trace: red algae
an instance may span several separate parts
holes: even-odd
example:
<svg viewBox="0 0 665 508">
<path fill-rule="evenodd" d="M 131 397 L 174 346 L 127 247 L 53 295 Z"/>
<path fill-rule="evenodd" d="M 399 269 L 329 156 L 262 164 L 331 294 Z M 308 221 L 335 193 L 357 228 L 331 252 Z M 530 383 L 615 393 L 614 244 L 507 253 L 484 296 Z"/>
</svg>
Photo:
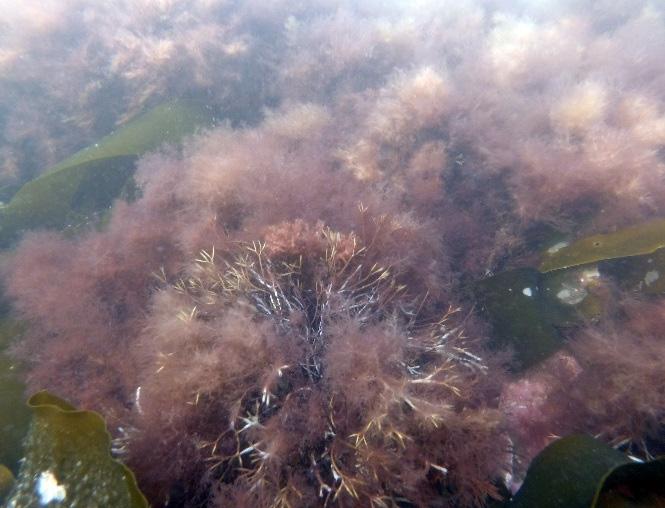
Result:
<svg viewBox="0 0 665 508">
<path fill-rule="evenodd" d="M 382 2 L 187 1 L 181 4 L 135 0 L 136 9 L 88 6 L 69 0 L 38 10 L 16 9 L 21 33 L 11 30 L 0 39 L 1 184 L 22 182 L 151 105 L 173 96 L 204 97 L 220 115 L 216 126 L 191 138 L 179 149 L 166 147 L 139 159 L 135 178 L 141 194 L 131 202 L 117 200 L 104 226 L 74 235 L 29 231 L 2 262 L 3 285 L 16 317 L 28 325 L 11 350 L 25 365 L 29 391 L 45 389 L 104 416 L 126 460 L 153 505 L 186 506 L 423 506 L 482 507 L 519 485 L 532 458 L 554 438 L 573 432 L 587 433 L 644 458 L 662 449 L 665 420 L 664 306 L 660 296 L 642 297 L 609 284 L 603 289 L 612 308 L 565 331 L 560 352 L 525 372 L 511 372 L 511 351 L 497 351 L 472 289 L 474 282 L 504 270 L 532 266 L 545 241 L 611 232 L 665 215 L 665 81 L 663 9 L 648 2 L 564 2 L 546 7 L 522 1 L 509 8 L 495 1 L 421 2 L 418 8 Z"/>
</svg>

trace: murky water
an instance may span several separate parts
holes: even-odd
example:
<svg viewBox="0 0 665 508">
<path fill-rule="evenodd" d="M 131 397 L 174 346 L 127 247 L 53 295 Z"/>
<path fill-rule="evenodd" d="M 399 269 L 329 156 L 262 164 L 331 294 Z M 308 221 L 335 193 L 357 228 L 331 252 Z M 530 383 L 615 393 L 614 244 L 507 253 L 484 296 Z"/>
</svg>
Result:
<svg viewBox="0 0 665 508">
<path fill-rule="evenodd" d="M 328 1 L 139 0 L 89 3 L 78 0 L 17 4 L 0 0 L 0 230 L 2 293 L 0 332 L 0 461 L 0 495 L 8 506 L 144 506 L 336 506 L 589 506 L 598 490 L 597 507 L 614 502 L 662 505 L 665 394 L 665 285 L 665 60 L 665 11 L 658 2 L 637 1 Z"/>
</svg>

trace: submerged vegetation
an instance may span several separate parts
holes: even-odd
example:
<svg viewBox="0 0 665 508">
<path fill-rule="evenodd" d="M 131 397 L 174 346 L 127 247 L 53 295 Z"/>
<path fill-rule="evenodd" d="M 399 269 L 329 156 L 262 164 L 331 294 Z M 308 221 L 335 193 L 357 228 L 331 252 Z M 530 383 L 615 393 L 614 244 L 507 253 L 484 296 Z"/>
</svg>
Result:
<svg viewBox="0 0 665 508">
<path fill-rule="evenodd" d="M 66 402 L 46 392 L 39 392 L 30 398 L 28 404 L 32 412 L 32 419 L 25 443 L 25 456 L 11 492 L 7 495 L 6 506 L 10 508 L 26 506 L 72 506 L 146 508 L 148 504 L 138 489 L 134 476 L 126 467 L 111 458 L 109 454 L 110 437 L 106 430 L 103 419 L 97 413 L 77 410 Z"/>
<path fill-rule="evenodd" d="M 68 506 L 78 477 L 108 479 L 117 506 L 144 504 L 129 472 L 108 454 L 132 469 L 141 490 L 153 505 L 278 507 L 337 506 L 530 507 L 653 505 L 665 497 L 657 482 L 665 449 L 665 257 L 665 62 L 665 9 L 646 1 L 496 2 L 376 2 L 202 1 L 86 4 L 79 0 L 10 9 L 0 0 L 8 24 L 0 35 L 0 235 L 3 293 L 0 396 L 0 425 L 0 489 L 13 507 L 31 503 L 40 481 L 51 486 L 52 503 Z M 90 452 L 102 461 L 66 477 L 60 472 Z M 100 439 L 77 443 L 79 423 Z M 563 478 L 574 478 L 579 489 L 564 491 Z M 24 448 L 7 446 L 27 433 Z M 33 392 L 30 411 L 17 408 Z"/>
<path fill-rule="evenodd" d="M 524 486 L 509 505 L 512 508 L 528 508 L 536 506 L 544 508 L 578 508 L 588 507 L 595 508 L 627 506 L 644 508 L 661 506 L 665 500 L 665 492 L 660 481 L 665 473 L 665 460 L 661 459 L 645 463 L 635 462 L 628 456 L 589 436 L 581 435 L 572 435 L 556 441 L 543 450 L 532 462 Z"/>
<path fill-rule="evenodd" d="M 332 503 L 386 506 L 401 499 L 421 506 L 437 496 L 475 505 L 497 490 L 490 480 L 505 444 L 498 432 L 498 413 L 471 402 L 470 397 L 487 367 L 480 358 L 465 349 L 461 326 L 451 310 L 439 309 L 408 291 L 409 269 L 398 261 L 387 267 L 381 251 L 404 233 L 390 217 L 372 218 L 366 210 L 359 213 L 363 234 L 339 234 L 320 224 L 311 227 L 300 221 L 276 225 L 266 232 L 266 241 L 239 246 L 228 258 L 218 251 L 203 251 L 183 276 L 160 291 L 155 299 L 172 308 L 174 322 L 167 328 L 155 321 L 137 346 L 154 355 L 142 372 L 150 373 L 141 382 L 141 417 L 137 424 L 169 428 L 158 435 L 137 435 L 129 458 L 157 484 L 164 478 L 160 466 L 144 462 L 145 450 L 157 451 L 168 462 L 182 462 L 181 454 L 196 454 L 207 467 L 207 475 L 220 478 L 219 501 L 244 506 Z M 464 435 L 473 435 L 478 447 L 485 446 L 482 456 L 469 455 L 462 446 Z M 209 422 L 198 426 L 196 442 L 175 444 L 192 422 Z M 484 485 L 466 483 L 472 478 L 487 478 Z"/>
<path fill-rule="evenodd" d="M 552 253 L 546 252 L 540 267 L 541 272 L 557 270 L 603 261 L 650 254 L 665 247 L 665 220 L 659 219 L 616 231 L 612 233 L 590 236 L 579 240 L 571 245 L 564 246 Z"/>
<path fill-rule="evenodd" d="M 133 120 L 114 133 L 61 162 L 44 174 L 21 187 L 6 205 L 0 208 L 0 246 L 7 246 L 26 230 L 44 228 L 75 228 L 95 221 L 95 215 L 108 209 L 130 182 L 138 158 L 143 154 L 167 144 L 176 144 L 199 129 L 211 126 L 214 118 L 212 109 L 196 102 L 180 100 L 161 105 Z"/>
</svg>

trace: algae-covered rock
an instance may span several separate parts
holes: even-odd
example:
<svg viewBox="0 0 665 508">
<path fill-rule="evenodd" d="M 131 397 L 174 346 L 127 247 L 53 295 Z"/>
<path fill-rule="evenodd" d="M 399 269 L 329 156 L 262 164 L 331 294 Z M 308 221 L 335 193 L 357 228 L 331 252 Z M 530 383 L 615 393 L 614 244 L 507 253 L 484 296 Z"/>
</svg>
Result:
<svg viewBox="0 0 665 508">
<path fill-rule="evenodd" d="M 74 227 L 88 221 L 94 214 L 107 209 L 121 192 L 134 170 L 135 162 L 139 156 L 166 144 L 180 143 L 185 136 L 192 134 L 198 129 L 210 126 L 214 120 L 214 111 L 197 101 L 177 100 L 159 106 L 131 121 L 95 144 L 73 155 L 39 177 L 25 184 L 0 211 L 0 246 L 7 246 L 25 230 L 37 228 L 62 228 L 68 226 Z"/>
<path fill-rule="evenodd" d="M 665 506 L 665 492 L 662 481 L 665 471 L 665 460 L 659 459 L 645 463 L 634 463 L 629 457 L 607 445 L 589 436 L 583 435 L 573 435 L 555 441 L 546 448 L 532 461 L 523 485 L 509 504 L 507 508 L 641 508 Z"/>
<path fill-rule="evenodd" d="M 130 470 L 110 456 L 110 438 L 102 418 L 96 413 L 76 409 L 66 402 L 46 392 L 39 392 L 28 401 L 32 414 L 32 419 L 25 443 L 25 457 L 7 503 L 7 507 L 47 506 L 51 507 L 122 508 L 147 507 L 147 501 L 138 489 L 135 479 Z"/>
</svg>

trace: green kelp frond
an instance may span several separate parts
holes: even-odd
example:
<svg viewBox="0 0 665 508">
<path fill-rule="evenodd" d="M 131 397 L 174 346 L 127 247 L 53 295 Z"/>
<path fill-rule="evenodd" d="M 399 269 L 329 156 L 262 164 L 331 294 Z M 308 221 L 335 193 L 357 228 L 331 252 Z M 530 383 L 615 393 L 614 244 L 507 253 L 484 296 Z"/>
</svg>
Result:
<svg viewBox="0 0 665 508">
<path fill-rule="evenodd" d="M 156 149 L 165 144 L 178 144 L 187 136 L 195 133 L 198 128 L 204 128 L 212 125 L 214 118 L 213 110 L 200 101 L 182 99 L 178 99 L 161 104 L 124 124 L 119 129 L 71 156 L 50 169 L 48 173 L 56 172 L 93 161 L 112 157 L 129 156 L 137 156 Z"/>
<path fill-rule="evenodd" d="M 585 435 L 572 435 L 555 441 L 543 450 L 531 463 L 524 483 L 507 508 L 631 508 L 650 508 L 665 506 L 665 490 L 662 483 L 665 471 L 665 460 L 661 458 L 648 462 L 635 462 L 628 456 L 600 441 Z"/>
<path fill-rule="evenodd" d="M 25 456 L 13 489 L 9 496 L 7 507 L 43 506 L 56 507 L 84 506 L 90 508 L 140 508 L 149 506 L 138 488 L 133 473 L 125 466 L 110 456 L 110 436 L 100 415 L 93 412 L 75 409 L 72 405 L 43 390 L 29 399 L 28 404 L 32 411 L 32 420 L 25 444 Z"/>
<path fill-rule="evenodd" d="M 24 324 L 3 315 L 0 319 L 0 462 L 16 473 L 18 469 L 18 463 L 22 456 L 22 449 L 21 444 L 26 434 L 30 420 L 30 410 L 23 404 L 24 400 L 25 385 L 19 363 L 8 354 L 8 349 L 25 328 Z"/>
<path fill-rule="evenodd" d="M 569 245 L 563 247 L 553 252 L 546 252 L 539 268 L 542 273 L 613 259 L 650 254 L 661 248 L 665 247 L 665 219 L 659 219 L 622 229 L 613 233 L 593 235 L 579 240 Z"/>
<path fill-rule="evenodd" d="M 0 464 L 0 503 L 3 503 L 5 497 L 11 490 L 14 483 L 15 479 L 11 470 L 2 464 Z"/>
<path fill-rule="evenodd" d="M 479 302 L 491 321 L 494 331 L 491 344 L 499 348 L 510 348 L 515 355 L 516 370 L 525 369 L 546 359 L 564 345 L 561 330 L 577 326 L 586 321 L 596 319 L 603 311 L 605 304 L 592 290 L 599 275 L 597 270 L 586 268 L 543 274 L 532 268 L 509 270 L 479 281 L 475 285 L 475 292 Z"/>
<path fill-rule="evenodd" d="M 115 132 L 68 158 L 37 178 L 25 184 L 0 211 L 0 247 L 8 246 L 25 230 L 40 228 L 57 229 L 82 225 L 108 209 L 123 190 L 134 171 L 136 160 L 142 155 L 163 145 L 179 143 L 187 136 L 195 133 L 197 129 L 211 126 L 214 121 L 214 111 L 197 101 L 177 100 L 161 105 L 127 123 Z"/>
</svg>

